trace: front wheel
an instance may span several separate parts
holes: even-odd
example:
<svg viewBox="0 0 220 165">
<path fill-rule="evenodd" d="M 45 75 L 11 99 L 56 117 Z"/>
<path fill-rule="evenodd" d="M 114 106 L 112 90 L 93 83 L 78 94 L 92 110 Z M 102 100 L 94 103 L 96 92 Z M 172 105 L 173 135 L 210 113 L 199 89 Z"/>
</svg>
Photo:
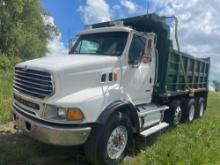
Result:
<svg viewBox="0 0 220 165">
<path fill-rule="evenodd" d="M 130 121 L 128 117 L 120 112 L 116 112 L 112 117 L 110 117 L 104 126 L 100 126 L 94 129 L 85 145 L 85 153 L 88 160 L 92 163 L 96 165 L 116 165 L 120 163 L 123 159 L 125 157 L 132 134 L 132 126 Z"/>
</svg>

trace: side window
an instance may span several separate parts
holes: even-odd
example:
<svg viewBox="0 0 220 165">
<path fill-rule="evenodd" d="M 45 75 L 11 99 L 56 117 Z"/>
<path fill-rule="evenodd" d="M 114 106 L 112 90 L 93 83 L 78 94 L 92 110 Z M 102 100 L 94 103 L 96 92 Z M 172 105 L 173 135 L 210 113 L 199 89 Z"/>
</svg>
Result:
<svg viewBox="0 0 220 165">
<path fill-rule="evenodd" d="M 129 55 L 129 64 L 138 64 L 141 60 L 142 56 L 144 55 L 145 47 L 146 40 L 145 38 L 140 36 L 134 35 L 132 42 L 130 46 Z"/>
</svg>

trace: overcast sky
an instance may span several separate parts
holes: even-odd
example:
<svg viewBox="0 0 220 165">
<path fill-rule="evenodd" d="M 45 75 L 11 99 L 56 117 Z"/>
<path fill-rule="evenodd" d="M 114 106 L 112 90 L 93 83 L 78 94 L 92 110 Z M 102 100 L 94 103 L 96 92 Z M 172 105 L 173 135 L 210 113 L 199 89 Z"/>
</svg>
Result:
<svg viewBox="0 0 220 165">
<path fill-rule="evenodd" d="M 220 13 L 219 15 L 220 7 L 220 0 L 192 0 L 188 1 L 184 0 L 149 0 L 149 13 L 155 12 L 161 15 L 169 16 L 174 15 L 178 17 L 179 21 L 179 37 L 182 51 L 189 53 L 198 57 L 211 57 L 211 80 L 216 79 L 220 80 Z M 143 0 L 55 0 L 42 0 L 43 7 L 49 11 L 53 18 L 49 20 L 58 27 L 61 33 L 61 35 L 48 44 L 52 54 L 56 54 L 60 51 L 65 51 L 69 39 L 73 37 L 77 32 L 83 30 L 84 25 L 100 22 L 107 21 L 114 19 L 139 15 L 147 13 L 147 1 Z"/>
</svg>

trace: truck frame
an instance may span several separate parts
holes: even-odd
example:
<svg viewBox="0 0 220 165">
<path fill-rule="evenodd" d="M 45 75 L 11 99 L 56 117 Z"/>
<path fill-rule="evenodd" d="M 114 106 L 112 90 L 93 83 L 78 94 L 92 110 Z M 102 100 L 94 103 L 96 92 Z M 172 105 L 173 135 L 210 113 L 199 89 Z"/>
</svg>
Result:
<svg viewBox="0 0 220 165">
<path fill-rule="evenodd" d="M 87 159 L 93 164 L 102 165 L 115 165 L 121 162 L 125 156 L 134 133 L 146 137 L 170 126 L 176 126 L 183 122 L 191 122 L 198 117 L 202 117 L 206 108 L 208 93 L 210 58 L 197 58 L 174 49 L 173 42 L 170 38 L 170 28 L 165 21 L 166 17 L 161 17 L 156 14 L 148 14 L 140 16 L 96 24 L 87 26 L 85 30 L 79 33 L 77 40 L 70 50 L 69 55 L 42 58 L 21 63 L 15 66 L 15 71 L 13 89 L 14 96 L 12 112 L 16 128 L 24 130 L 32 137 L 42 142 L 55 145 L 70 146 L 83 145 Z"/>
</svg>

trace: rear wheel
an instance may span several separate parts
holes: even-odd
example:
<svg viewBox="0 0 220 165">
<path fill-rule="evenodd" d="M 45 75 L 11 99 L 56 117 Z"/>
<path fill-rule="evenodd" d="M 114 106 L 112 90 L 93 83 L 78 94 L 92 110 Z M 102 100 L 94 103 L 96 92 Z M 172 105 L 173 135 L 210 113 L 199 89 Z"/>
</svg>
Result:
<svg viewBox="0 0 220 165">
<path fill-rule="evenodd" d="M 175 127 L 176 126 L 180 124 L 182 116 L 182 106 L 181 101 L 177 100 L 173 100 L 175 101 L 172 101 L 170 105 L 170 109 L 169 110 L 165 112 L 165 117 L 168 122 L 173 126 Z"/>
<path fill-rule="evenodd" d="M 123 159 L 125 157 L 132 134 L 132 126 L 129 118 L 125 115 L 121 113 L 117 112 L 108 120 L 108 121 L 105 126 L 101 126 L 93 130 L 90 136 L 85 145 L 85 153 L 88 160 L 95 165 L 116 165 L 120 163 Z"/>
<path fill-rule="evenodd" d="M 183 120 L 186 122 L 192 122 L 194 120 L 196 113 L 196 106 L 195 99 L 191 98 L 189 99 L 187 99 L 184 104 L 184 111 Z"/>
<path fill-rule="evenodd" d="M 204 98 L 200 97 L 202 98 L 198 98 L 197 103 L 197 115 L 196 116 L 200 118 L 203 117 L 205 109 L 205 103 Z"/>
</svg>

